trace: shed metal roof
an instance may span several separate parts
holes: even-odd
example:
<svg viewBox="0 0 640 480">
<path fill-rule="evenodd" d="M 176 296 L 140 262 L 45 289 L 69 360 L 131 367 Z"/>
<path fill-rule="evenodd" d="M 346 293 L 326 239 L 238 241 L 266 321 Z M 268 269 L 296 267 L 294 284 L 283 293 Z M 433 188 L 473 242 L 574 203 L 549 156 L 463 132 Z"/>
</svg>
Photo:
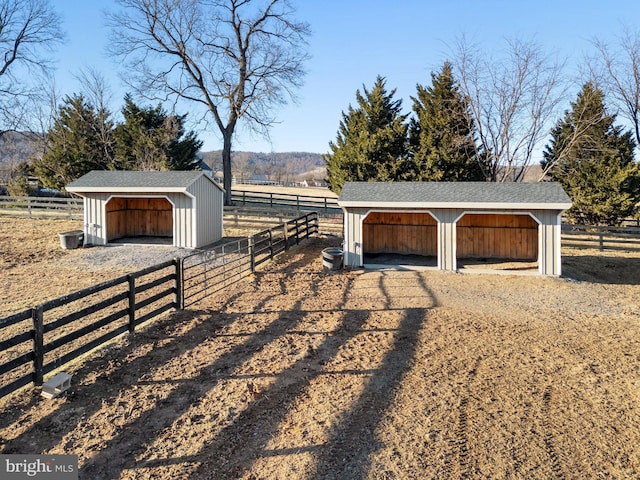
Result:
<svg viewBox="0 0 640 480">
<path fill-rule="evenodd" d="M 346 182 L 338 199 L 338 204 L 342 207 L 353 207 L 412 208 L 473 208 L 508 209 L 542 209 L 565 210 L 571 207 L 571 201 L 561 185 L 555 182 L 525 183 L 459 182 Z"/>
<path fill-rule="evenodd" d="M 91 171 L 73 182 L 66 186 L 66 190 L 73 193 L 110 192 L 118 193 L 173 192 L 185 192 L 199 177 L 204 176 L 222 191 L 222 187 L 212 180 L 201 171 Z"/>
</svg>

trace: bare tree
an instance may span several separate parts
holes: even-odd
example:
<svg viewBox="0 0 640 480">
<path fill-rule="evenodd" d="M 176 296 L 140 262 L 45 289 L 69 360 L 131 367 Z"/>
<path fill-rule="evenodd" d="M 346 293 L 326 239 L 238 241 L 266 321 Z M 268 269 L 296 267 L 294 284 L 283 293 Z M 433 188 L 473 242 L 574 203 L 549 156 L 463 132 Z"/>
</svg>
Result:
<svg viewBox="0 0 640 480">
<path fill-rule="evenodd" d="M 82 94 L 95 109 L 99 122 L 95 125 L 99 129 L 97 133 L 104 158 L 108 159 L 108 163 L 115 166 L 115 138 L 113 134 L 113 127 L 114 123 L 112 113 L 108 107 L 112 102 L 112 94 L 111 89 L 101 72 L 91 66 L 80 70 L 75 76 L 76 80 L 80 83 Z"/>
<path fill-rule="evenodd" d="M 109 17 L 114 34 L 111 45 L 111 53 L 125 60 L 126 74 L 124 78 L 136 93 L 150 99 L 163 100 L 170 98 L 187 100 L 203 106 L 215 123 L 223 138 L 223 171 L 226 204 L 231 204 L 231 151 L 233 135 L 240 120 L 255 131 L 265 134 L 274 122 L 273 107 L 293 99 L 293 89 L 300 86 L 304 75 L 303 64 L 307 57 L 305 47 L 310 27 L 292 18 L 295 12 L 288 0 L 117 0 L 124 10 Z"/>
<path fill-rule="evenodd" d="M 630 122 L 635 136 L 636 144 L 640 147 L 640 32 L 625 29 L 620 37 L 617 48 L 613 48 L 597 38 L 592 41 L 598 53 L 597 59 L 591 65 L 591 72 L 600 87 L 614 103 L 621 115 Z"/>
<path fill-rule="evenodd" d="M 0 132 L 29 128 L 31 122 L 34 105 L 46 100 L 46 95 L 40 87 L 42 82 L 40 77 L 50 72 L 51 64 L 49 57 L 53 47 L 64 39 L 60 18 L 50 6 L 49 0 L 0 0 Z"/>
<path fill-rule="evenodd" d="M 505 58 L 494 58 L 481 52 L 463 38 L 459 41 L 454 55 L 461 92 L 469 99 L 471 114 L 478 137 L 482 167 L 488 181 L 520 181 L 541 140 L 547 135 L 550 121 L 561 98 L 560 83 L 562 65 L 544 56 L 541 50 L 536 44 L 519 40 L 509 41 Z"/>
</svg>

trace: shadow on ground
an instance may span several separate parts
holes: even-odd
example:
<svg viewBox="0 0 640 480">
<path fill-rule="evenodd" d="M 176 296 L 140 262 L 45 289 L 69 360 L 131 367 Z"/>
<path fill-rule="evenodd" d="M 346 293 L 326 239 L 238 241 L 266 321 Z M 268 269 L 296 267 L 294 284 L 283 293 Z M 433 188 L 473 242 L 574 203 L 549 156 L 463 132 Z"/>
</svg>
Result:
<svg viewBox="0 0 640 480">
<path fill-rule="evenodd" d="M 574 280 L 605 284 L 632 285 L 640 285 L 640 258 L 636 257 L 613 256 L 582 254 L 563 254 L 562 261 L 562 276 Z"/>
<path fill-rule="evenodd" d="M 183 473 L 189 478 L 235 478 L 249 472 L 256 461 L 287 454 L 268 447 L 269 441 L 278 434 L 280 425 L 310 384 L 333 374 L 327 368 L 361 332 L 377 332 L 394 336 L 376 368 L 337 372 L 363 379 L 362 390 L 353 403 L 330 428 L 327 442 L 305 447 L 314 453 L 314 466 L 307 478 L 350 478 L 363 476 L 370 467 L 368 460 L 379 447 L 374 432 L 393 400 L 395 389 L 410 366 L 416 350 L 419 331 L 436 301 L 422 278 L 416 274 L 417 294 L 423 299 L 418 305 L 394 305 L 399 292 L 390 292 L 394 279 L 384 272 L 376 273 L 377 283 L 370 288 L 383 294 L 372 297 L 371 305 L 361 299 L 355 302 L 350 296 L 361 273 L 308 271 L 309 265 L 318 262 L 324 244 L 318 241 L 316 247 L 290 253 L 289 259 L 271 269 L 237 285 L 237 291 L 228 295 L 219 311 L 207 310 L 180 312 L 134 335 L 124 344 L 88 361 L 75 372 L 75 384 L 65 396 L 47 405 L 47 411 L 24 432 L 0 444 L 0 453 L 77 453 L 83 442 L 74 437 L 78 429 L 90 432 L 92 419 L 106 410 L 117 417 L 116 406 L 126 402 L 125 393 L 154 383 L 148 381 L 159 366 L 180 360 L 208 339 L 225 337 L 220 333 L 232 323 L 246 319 L 247 315 L 264 313 L 274 316 L 269 323 L 239 336 L 236 344 L 213 358 L 191 378 L 168 378 L 159 382 L 173 385 L 168 394 L 154 400 L 155 406 L 122 425 L 112 425 L 108 435 L 97 430 L 94 436 L 104 435 L 104 440 L 94 443 L 80 467 L 79 477 L 88 479 L 117 478 L 123 476 L 171 471 Z M 200 450 L 186 455 L 144 459 L 145 451 L 184 418 L 210 391 L 229 379 L 237 378 L 237 370 L 255 355 L 293 333 L 315 335 L 322 334 L 322 340 L 307 354 L 273 376 L 273 381 L 228 424 L 209 438 Z M 25 412 L 38 408 L 43 399 L 31 398 L 2 415 L 2 428 L 9 430 L 25 421 Z M 341 318 L 333 330 L 328 332 L 309 331 L 303 324 L 319 313 L 335 314 Z M 399 320 L 394 328 L 372 328 L 368 323 L 375 319 L 377 311 L 395 311 Z M 241 299 L 245 302 L 252 300 L 250 311 L 220 313 Z M 270 306 L 272 300 L 289 296 L 290 307 L 279 311 Z M 307 281 L 308 285 L 292 287 L 291 281 L 303 266 L 308 270 L 294 281 Z M 324 297 L 328 308 L 310 307 L 310 301 L 321 305 Z M 133 354 L 141 349 L 148 352 L 143 356 Z M 416 292 L 405 297 L 411 302 Z M 200 415 L 187 420 L 197 422 Z M 244 377 L 254 378 L 249 371 Z M 256 371 L 256 378 L 265 375 Z"/>
</svg>

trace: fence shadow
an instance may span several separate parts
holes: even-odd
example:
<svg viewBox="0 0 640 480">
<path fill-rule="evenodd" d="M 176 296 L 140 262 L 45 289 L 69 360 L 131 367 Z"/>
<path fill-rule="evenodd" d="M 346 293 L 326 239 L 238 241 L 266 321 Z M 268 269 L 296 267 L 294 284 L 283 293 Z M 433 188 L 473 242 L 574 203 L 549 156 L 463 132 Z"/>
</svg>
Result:
<svg viewBox="0 0 640 480">
<path fill-rule="evenodd" d="M 280 313 L 275 319 L 259 330 L 243 335 L 244 340 L 238 343 L 203 367 L 195 377 L 184 379 L 163 399 L 161 405 L 157 407 L 163 409 L 162 417 L 154 415 L 154 410 L 150 411 L 127 424 L 126 428 L 107 441 L 97 454 L 91 458 L 81 470 L 83 478 L 101 478 L 107 472 L 114 477 L 118 477 L 120 472 L 126 469 L 133 469 L 140 466 L 135 459 L 136 454 L 169 427 L 194 404 L 200 402 L 208 391 L 224 380 L 235 370 L 250 358 L 266 344 L 274 341 L 299 325 L 306 314 L 299 309 L 302 298 L 297 300 L 291 309 Z M 297 260 L 275 268 L 278 271 L 294 270 L 310 262 L 308 255 L 304 255 Z M 280 282 L 271 295 L 256 304 L 255 313 L 273 297 L 281 296 L 286 288 L 286 282 Z M 224 323 L 242 319 L 247 314 L 234 312 L 224 313 L 224 306 L 220 314 L 213 314 L 213 318 L 220 316 L 225 319 Z M 261 277 L 257 277 L 254 287 L 259 289 Z M 242 293 L 251 297 L 251 289 Z M 139 431 L 145 431 L 145 435 L 141 436 Z M 319 293 L 314 290 L 312 294 Z"/>
<path fill-rule="evenodd" d="M 562 277 L 574 280 L 590 282 L 592 283 L 626 285 L 640 285 L 640 257 L 607 256 L 603 255 L 569 255 L 563 254 L 562 261 Z"/>
<path fill-rule="evenodd" d="M 155 368 L 160 358 L 166 361 L 181 354 L 202 341 L 202 328 L 214 333 L 225 326 L 219 319 L 211 317 L 209 311 L 180 312 L 155 321 L 151 327 L 125 338 L 126 344 L 114 344 L 106 348 L 97 355 L 84 362 L 78 370 L 72 371 L 74 378 L 71 387 L 60 401 L 56 401 L 51 412 L 35 423 L 21 435 L 11 440 L 3 442 L 1 454 L 48 451 L 76 427 L 76 422 L 71 421 L 65 422 L 60 420 L 74 418 L 79 408 L 87 418 L 98 411 L 104 402 L 109 402 L 117 397 L 121 389 L 137 383 L 147 374 Z M 21 418 L 27 408 L 32 408 L 45 400 L 34 395 L 30 395 L 26 403 L 18 403 L 19 399 L 7 401 L 2 417 L 2 428 L 9 428 Z M 127 362 L 127 358 L 137 349 L 150 349 L 149 355 Z M 179 335 L 173 335 L 174 328 L 192 324 L 190 328 Z M 208 319 L 206 325 L 196 320 L 205 314 Z M 164 346 L 156 347 L 162 340 Z M 92 381 L 85 380 L 94 377 Z"/>
<path fill-rule="evenodd" d="M 385 274 L 380 272 L 380 286 L 383 293 L 382 303 L 367 309 L 352 309 L 349 300 L 349 294 L 354 286 L 355 278 L 350 278 L 342 292 L 334 291 L 330 295 L 342 295 L 342 299 L 335 305 L 334 311 L 344 314 L 341 323 L 314 351 L 313 355 L 300 359 L 276 376 L 275 381 L 261 393 L 260 399 L 249 404 L 232 423 L 222 430 L 196 454 L 158 459 L 140 463 L 137 468 L 167 467 L 171 465 L 200 464 L 196 470 L 188 473 L 189 478 L 238 478 L 247 474 L 258 459 L 310 451 L 317 459 L 316 471 L 312 478 L 359 478 L 365 474 L 370 466 L 367 462 L 373 452 L 380 447 L 373 434 L 392 402 L 397 388 L 415 356 L 420 330 L 424 324 L 429 308 L 436 306 L 436 300 L 424 283 L 423 278 L 412 272 L 420 285 L 422 293 L 430 307 L 402 309 L 394 308 L 392 294 L 384 288 Z M 342 415 L 330 434 L 330 439 L 323 445 L 301 446 L 283 451 L 268 449 L 267 444 L 277 434 L 281 424 L 310 385 L 323 376 L 333 373 L 368 377 L 365 387 L 352 407 Z M 397 328 L 381 329 L 395 334 L 395 340 L 378 367 L 372 370 L 350 370 L 331 372 L 325 368 L 351 340 L 364 331 L 373 331 L 367 325 L 377 310 L 395 309 L 402 315 Z M 297 310 L 298 302 L 291 311 L 281 313 L 285 318 Z M 300 311 L 303 316 L 314 312 Z"/>
<path fill-rule="evenodd" d="M 354 375 L 365 380 L 357 398 L 329 430 L 327 442 L 306 447 L 317 461 L 313 478 L 363 478 L 371 467 L 369 458 L 382 446 L 373 434 L 391 405 L 396 391 L 415 357 L 420 330 L 437 301 L 418 272 L 401 272 L 411 276 L 422 299 L 417 303 L 413 295 L 392 284 L 397 273 L 379 272 L 366 277 L 379 283 L 361 287 L 362 295 L 354 301 L 353 293 L 361 274 L 336 273 L 320 274 L 309 267 L 324 245 L 319 242 L 310 248 L 295 250 L 280 264 L 274 264 L 239 284 L 234 292 L 215 302 L 215 311 L 182 312 L 130 337 L 128 346 L 85 363 L 76 373 L 78 381 L 53 410 L 21 435 L 4 443 L 2 453 L 46 452 L 68 441 L 77 424 L 96 415 L 112 414 L 122 391 L 167 383 L 172 387 L 155 405 L 116 429 L 112 435 L 94 446 L 95 452 L 81 467 L 80 478 L 117 478 L 125 472 L 134 475 L 145 469 L 181 469 L 186 465 L 193 469 L 184 478 L 235 478 L 249 471 L 256 461 L 288 453 L 267 449 L 268 442 L 279 433 L 280 425 L 314 380 L 322 380 L 326 374 Z M 236 371 L 257 353 L 293 332 L 324 336 L 305 356 L 294 360 L 278 373 L 245 372 L 241 377 L 250 380 L 266 375 L 274 380 L 234 418 L 193 453 L 186 456 L 170 456 L 144 461 L 138 460 L 155 441 L 164 437 L 178 421 L 222 382 L 238 378 Z M 184 361 L 206 338 L 225 337 L 224 328 L 253 314 L 267 314 L 269 320 L 256 329 L 240 331 L 228 349 L 199 364 L 195 375 L 184 378 L 153 378 L 162 364 Z M 327 366 L 350 341 L 363 332 L 381 332 L 394 335 L 374 369 L 333 372 Z M 308 299 L 324 296 L 332 298 L 330 314 L 340 315 L 335 331 L 318 332 L 303 322 L 322 311 L 309 307 Z M 395 317 L 393 328 L 377 324 L 378 312 L 393 310 Z M 270 301 L 287 294 L 286 309 L 272 309 Z M 7 428 L 21 419 L 19 412 L 6 423 Z M 132 356 L 137 349 L 147 350 L 145 356 Z M 250 311 L 237 308 L 236 303 L 250 306 Z M 98 376 L 94 371 L 105 369 L 105 361 L 110 366 Z M 259 291 L 263 292 L 261 297 L 250 300 Z M 399 294 L 405 304 L 397 304 Z M 171 445 L 162 451 L 172 452 Z"/>
</svg>

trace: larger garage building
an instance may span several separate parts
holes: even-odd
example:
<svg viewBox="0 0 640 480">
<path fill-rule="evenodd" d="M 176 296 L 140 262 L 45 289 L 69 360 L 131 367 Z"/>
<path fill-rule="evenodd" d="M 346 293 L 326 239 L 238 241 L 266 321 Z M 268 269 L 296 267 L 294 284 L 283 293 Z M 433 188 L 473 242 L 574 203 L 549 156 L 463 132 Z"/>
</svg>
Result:
<svg viewBox="0 0 640 480">
<path fill-rule="evenodd" d="M 348 267 L 363 267 L 367 265 L 367 256 L 383 252 L 402 255 L 419 255 L 436 258 L 438 270 L 458 271 L 458 260 L 463 258 L 494 259 L 537 262 L 538 274 L 557 276 L 561 275 L 561 213 L 571 207 L 571 200 L 558 183 L 425 182 L 346 182 L 337 202 L 344 212 L 344 265 Z"/>
</svg>

